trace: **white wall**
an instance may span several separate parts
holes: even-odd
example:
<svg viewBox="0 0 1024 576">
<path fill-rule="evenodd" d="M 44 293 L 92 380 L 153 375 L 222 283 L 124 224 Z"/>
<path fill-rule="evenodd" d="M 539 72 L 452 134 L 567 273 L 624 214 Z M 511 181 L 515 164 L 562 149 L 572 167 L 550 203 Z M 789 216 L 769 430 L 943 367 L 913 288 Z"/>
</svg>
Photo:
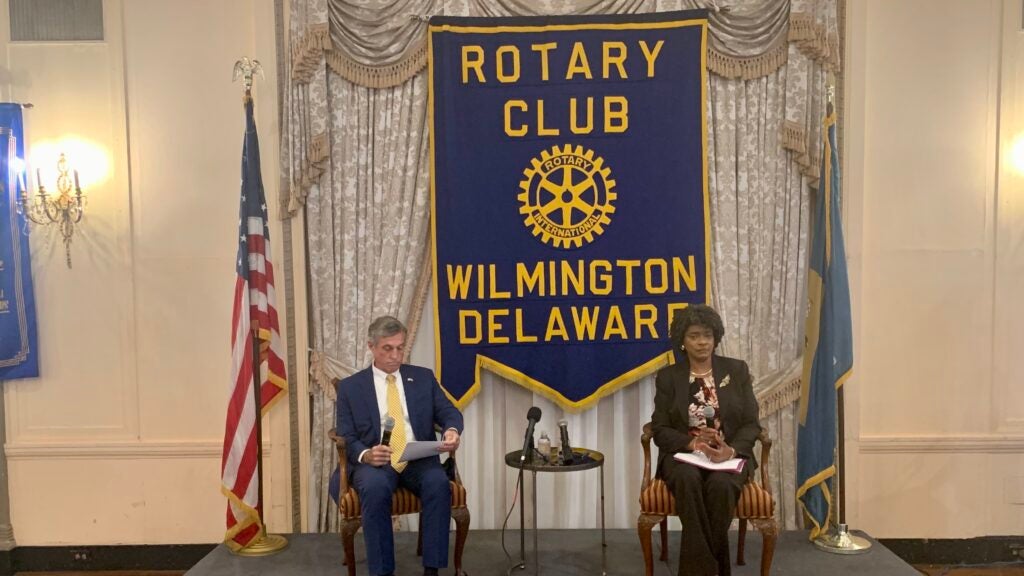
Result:
<svg viewBox="0 0 1024 576">
<path fill-rule="evenodd" d="M 846 187 L 846 215 L 854 306 L 856 353 L 855 378 L 847 389 L 848 423 L 848 521 L 877 537 L 950 538 L 1024 533 L 1024 369 L 1017 358 L 1024 349 L 1024 308 L 1021 297 L 1024 280 L 1024 181 L 1007 163 L 1011 140 L 1024 131 L 1024 114 L 1019 110 L 1024 83 L 1024 43 L 1019 0 L 876 0 L 848 3 Z"/>
<path fill-rule="evenodd" d="M 0 87 L 3 98 L 36 104 L 27 114 L 29 156 L 71 136 L 90 140 L 108 159 L 111 171 L 104 180 L 86 183 L 89 207 L 72 243 L 73 270 L 65 268 L 63 248 L 53 229 L 34 229 L 31 236 L 42 378 L 5 383 L 12 520 L 18 545 L 217 542 L 223 538 L 225 499 L 219 492 L 220 464 L 230 366 L 230 313 L 234 279 L 241 147 L 244 128 L 241 84 L 231 84 L 232 64 L 243 55 L 264 61 L 267 81 L 257 80 L 255 94 L 268 198 L 276 199 L 279 169 L 273 0 L 200 1 L 104 0 L 106 41 L 89 43 L 8 43 L 7 4 L 1 1 L 3 39 L 0 63 L 10 70 L 11 83 Z M 290 531 L 287 404 L 279 404 L 264 426 L 271 440 L 266 442 L 267 513 L 270 529 Z M 281 255 L 280 228 L 274 222 L 275 250 Z"/>
</svg>

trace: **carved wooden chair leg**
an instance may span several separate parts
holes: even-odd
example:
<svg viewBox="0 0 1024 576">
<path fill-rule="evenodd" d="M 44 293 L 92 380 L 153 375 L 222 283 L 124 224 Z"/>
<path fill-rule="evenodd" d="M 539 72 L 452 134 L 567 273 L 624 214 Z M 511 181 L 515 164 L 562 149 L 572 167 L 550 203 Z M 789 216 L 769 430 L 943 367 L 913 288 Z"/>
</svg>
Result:
<svg viewBox="0 0 1024 576">
<path fill-rule="evenodd" d="M 747 520 L 744 518 L 740 518 L 739 520 L 737 546 L 737 565 L 741 566 L 745 565 L 745 540 L 747 529 Z"/>
<path fill-rule="evenodd" d="M 763 540 L 760 573 L 761 576 L 769 576 L 775 548 L 778 532 L 778 524 L 774 518 L 767 518 L 763 519 L 752 519 L 751 524 L 762 533 Z"/>
<path fill-rule="evenodd" d="M 664 519 L 663 515 L 641 514 L 638 519 L 637 529 L 644 558 L 645 568 L 645 576 L 653 576 L 653 558 L 651 532 L 654 526 L 660 523 Z"/>
<path fill-rule="evenodd" d="M 666 516 L 659 524 L 661 540 L 661 551 L 659 559 L 663 562 L 668 562 L 668 520 Z"/>
<path fill-rule="evenodd" d="M 344 555 L 347 568 L 348 576 L 355 576 L 356 574 L 354 547 L 354 537 L 361 526 L 361 518 L 342 519 L 341 531 L 341 535 L 343 542 Z"/>
<path fill-rule="evenodd" d="M 456 508 L 452 510 L 452 516 L 456 524 L 456 536 L 454 552 L 454 560 L 455 576 L 465 576 L 465 572 L 462 569 L 462 558 L 471 518 L 470 513 L 468 508 Z"/>
</svg>

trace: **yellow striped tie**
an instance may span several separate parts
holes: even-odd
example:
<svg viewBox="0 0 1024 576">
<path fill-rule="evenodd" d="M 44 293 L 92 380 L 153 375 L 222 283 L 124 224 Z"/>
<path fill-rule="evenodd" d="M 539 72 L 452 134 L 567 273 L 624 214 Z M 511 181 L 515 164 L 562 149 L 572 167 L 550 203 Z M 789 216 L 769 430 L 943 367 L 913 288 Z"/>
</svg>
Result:
<svg viewBox="0 0 1024 576">
<path fill-rule="evenodd" d="M 403 453 L 407 442 L 406 437 L 405 418 L 400 399 L 394 374 L 390 374 L 386 376 L 387 392 L 387 403 L 388 415 L 393 418 L 396 423 L 391 435 L 390 446 L 392 450 L 391 459 L 392 467 L 398 472 L 402 472 L 406 466 L 408 462 L 399 462 L 399 459 Z"/>
</svg>

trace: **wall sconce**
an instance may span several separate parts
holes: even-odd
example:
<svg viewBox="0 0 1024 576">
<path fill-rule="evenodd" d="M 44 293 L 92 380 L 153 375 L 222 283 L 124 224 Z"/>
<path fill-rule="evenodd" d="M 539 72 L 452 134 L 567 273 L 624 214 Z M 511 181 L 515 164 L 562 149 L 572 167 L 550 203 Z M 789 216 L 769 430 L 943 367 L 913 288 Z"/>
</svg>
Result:
<svg viewBox="0 0 1024 576">
<path fill-rule="evenodd" d="M 42 183 L 40 169 L 36 170 L 36 179 L 37 191 L 34 197 L 30 197 L 27 187 L 23 187 L 17 210 L 37 225 L 58 224 L 61 232 L 66 252 L 66 261 L 68 269 L 72 267 L 70 253 L 70 247 L 76 224 L 82 219 L 85 206 L 85 199 L 79 184 L 78 170 L 73 170 L 74 186 L 74 194 L 72 194 L 72 180 L 69 174 L 65 155 L 61 153 L 58 162 L 57 195 L 49 194 Z"/>
</svg>

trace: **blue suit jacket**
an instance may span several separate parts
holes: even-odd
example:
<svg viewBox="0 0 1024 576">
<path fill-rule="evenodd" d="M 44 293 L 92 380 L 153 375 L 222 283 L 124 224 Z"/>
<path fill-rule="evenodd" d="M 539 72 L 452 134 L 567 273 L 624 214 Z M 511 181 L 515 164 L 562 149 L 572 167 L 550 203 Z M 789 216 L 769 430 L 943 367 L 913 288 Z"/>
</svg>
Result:
<svg viewBox="0 0 1024 576">
<path fill-rule="evenodd" d="M 337 433 L 345 439 L 350 473 L 355 467 L 365 465 L 358 461 L 359 455 L 365 450 L 380 443 L 381 430 L 380 413 L 373 381 L 372 368 L 367 368 L 342 380 L 337 384 L 336 427 Z M 435 423 L 443 430 L 454 428 L 461 434 L 463 430 L 463 416 L 451 402 L 443 391 L 431 370 L 416 366 L 403 364 L 399 370 L 403 380 L 407 409 L 416 440 L 431 440 L 436 438 L 434 429 Z"/>
</svg>

